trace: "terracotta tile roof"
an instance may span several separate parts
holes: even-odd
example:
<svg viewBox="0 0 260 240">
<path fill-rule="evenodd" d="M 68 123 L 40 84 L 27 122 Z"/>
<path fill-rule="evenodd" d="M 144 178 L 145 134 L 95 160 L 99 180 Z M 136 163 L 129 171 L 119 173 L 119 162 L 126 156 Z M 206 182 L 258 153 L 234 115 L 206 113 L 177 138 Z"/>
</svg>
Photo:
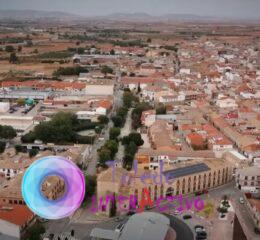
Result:
<svg viewBox="0 0 260 240">
<path fill-rule="evenodd" d="M 1 85 L 1 87 L 29 87 L 38 89 L 48 89 L 48 88 L 64 90 L 67 89 L 79 89 L 77 90 L 84 89 L 86 86 L 86 84 L 81 82 L 69 82 L 51 81 L 41 81 L 34 80 L 30 81 L 21 81 L 23 82 L 17 81 L 3 81 Z"/>
<path fill-rule="evenodd" d="M 244 148 L 245 151 L 253 152 L 258 151 L 260 151 L 260 144 L 254 143 L 256 144 L 251 144 L 245 147 Z"/>
<path fill-rule="evenodd" d="M 200 130 L 201 130 L 201 125 L 191 124 L 181 124 L 180 126 L 180 130 L 185 131 Z"/>
<path fill-rule="evenodd" d="M 34 214 L 30 211 L 28 207 L 24 206 L 16 205 L 9 208 L 1 207 L 0 205 L 0 219 L 4 220 L 19 226 L 22 226 L 31 220 L 34 216 Z"/>
<path fill-rule="evenodd" d="M 225 118 L 230 119 L 237 119 L 238 118 L 238 114 L 237 113 L 233 113 L 231 112 L 227 114 L 226 113 Z"/>
<path fill-rule="evenodd" d="M 192 145 L 201 146 L 205 144 L 205 142 L 203 136 L 197 133 L 191 133 L 187 135 L 187 137 L 190 141 Z"/>
<path fill-rule="evenodd" d="M 122 83 L 125 84 L 138 84 L 138 83 L 142 84 L 149 83 L 151 84 L 155 82 L 156 80 L 155 78 L 143 77 L 123 77 L 122 79 Z"/>
<path fill-rule="evenodd" d="M 102 100 L 98 102 L 98 107 L 102 107 L 106 109 L 111 109 L 112 107 L 112 102 L 108 100 Z"/>
<path fill-rule="evenodd" d="M 248 199 L 249 202 L 251 206 L 255 208 L 257 211 L 258 212 L 260 212 L 260 199 Z"/>
</svg>

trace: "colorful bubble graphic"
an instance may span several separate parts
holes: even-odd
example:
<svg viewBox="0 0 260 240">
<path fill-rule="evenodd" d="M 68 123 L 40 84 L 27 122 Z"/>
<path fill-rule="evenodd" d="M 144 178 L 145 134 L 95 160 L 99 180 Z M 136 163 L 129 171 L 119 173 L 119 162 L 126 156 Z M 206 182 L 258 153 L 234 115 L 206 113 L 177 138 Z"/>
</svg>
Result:
<svg viewBox="0 0 260 240">
<path fill-rule="evenodd" d="M 22 185 L 22 195 L 24 200 L 27 205 L 34 213 L 43 218 L 48 219 L 61 219 L 69 216 L 75 212 L 80 206 L 84 198 L 85 194 L 85 181 L 84 176 L 82 172 L 74 163 L 67 159 L 63 157 L 57 156 L 50 156 L 41 158 L 33 163 L 26 171 L 23 178 Z M 64 180 L 66 188 L 64 195 L 56 200 L 50 200 L 46 198 L 43 194 L 41 190 L 42 185 L 45 179 L 50 176 L 57 176 Z"/>
</svg>

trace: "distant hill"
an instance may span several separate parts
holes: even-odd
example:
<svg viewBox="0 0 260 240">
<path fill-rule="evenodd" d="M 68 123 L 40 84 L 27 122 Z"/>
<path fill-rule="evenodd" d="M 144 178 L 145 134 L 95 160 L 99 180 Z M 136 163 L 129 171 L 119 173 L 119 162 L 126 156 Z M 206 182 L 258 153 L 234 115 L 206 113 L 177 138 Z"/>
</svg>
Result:
<svg viewBox="0 0 260 240">
<path fill-rule="evenodd" d="M 128 14 L 120 13 L 117 13 L 113 14 L 101 17 L 100 18 L 111 20 L 130 21 L 136 21 L 151 22 L 160 21 L 177 21 L 175 20 L 182 21 L 203 21 L 214 20 L 218 20 L 217 18 L 211 17 L 205 17 L 189 14 L 167 14 L 159 16 L 155 16 L 144 13 L 136 13 Z"/>
<path fill-rule="evenodd" d="M 68 13 L 56 11 L 47 11 L 27 10 L 0 10 L 0 20 L 8 19 L 13 20 L 48 20 L 46 19 L 53 20 L 75 20 L 80 19 L 80 16 Z"/>
<path fill-rule="evenodd" d="M 188 22 L 220 22 L 247 21 L 251 22 L 251 21 L 259 23 L 259 19 L 238 19 L 218 17 L 204 16 L 195 15 L 191 14 L 167 14 L 159 16 L 155 16 L 140 12 L 141 13 L 118 13 L 102 16 L 81 16 L 69 13 L 57 11 L 48 11 L 26 10 L 0 10 L 0 20 L 6 19 L 13 20 L 32 20 L 30 21 L 39 20 L 47 20 L 52 21 L 57 20 L 62 21 L 85 20 L 104 20 L 119 21 L 142 22 L 169 22 L 173 21 Z"/>
<path fill-rule="evenodd" d="M 112 14 L 104 16 L 99 16 L 96 18 L 101 18 L 109 20 L 120 21 L 142 21 L 147 22 L 154 21 L 154 19 L 155 17 L 146 13 L 116 13 Z"/>
<path fill-rule="evenodd" d="M 250 19 L 240 18 L 242 19 L 235 18 L 207 16 L 203 16 L 192 14 L 166 14 L 158 16 L 150 15 L 146 13 L 116 13 L 114 14 L 103 16 L 92 17 L 90 18 L 99 20 L 97 19 L 116 21 L 120 21 L 141 22 L 177 22 L 175 21 L 182 22 L 206 22 L 204 23 L 213 22 L 251 22 L 258 23 L 260 22 L 260 18 L 258 19 Z"/>
</svg>

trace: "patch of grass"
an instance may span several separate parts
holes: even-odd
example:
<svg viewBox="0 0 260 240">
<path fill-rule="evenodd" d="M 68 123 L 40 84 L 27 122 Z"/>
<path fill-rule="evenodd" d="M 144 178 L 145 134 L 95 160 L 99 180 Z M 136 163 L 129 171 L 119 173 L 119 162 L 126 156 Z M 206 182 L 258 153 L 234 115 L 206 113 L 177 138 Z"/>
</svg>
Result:
<svg viewBox="0 0 260 240">
<path fill-rule="evenodd" d="M 208 201 L 206 202 L 205 203 L 204 209 L 198 212 L 198 215 L 203 217 L 205 218 L 209 218 L 213 216 L 214 210 L 214 204 L 211 202 Z"/>
</svg>

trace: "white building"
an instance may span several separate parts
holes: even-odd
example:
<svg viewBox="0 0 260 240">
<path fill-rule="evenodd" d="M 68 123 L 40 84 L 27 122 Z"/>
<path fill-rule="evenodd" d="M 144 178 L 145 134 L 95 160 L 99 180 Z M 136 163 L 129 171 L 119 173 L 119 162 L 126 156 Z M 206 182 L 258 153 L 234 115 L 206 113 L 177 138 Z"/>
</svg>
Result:
<svg viewBox="0 0 260 240">
<path fill-rule="evenodd" d="M 33 117 L 25 116 L 19 116 L 3 115 L 1 116 L 0 117 L 0 125 L 6 125 L 11 126 L 15 129 L 20 131 L 24 131 L 26 130 L 33 125 L 34 121 L 33 122 Z"/>
<path fill-rule="evenodd" d="M 13 206 L 9 207 L 0 207 L 0 239 L 20 240 L 24 234 L 27 227 L 31 225 L 33 223 L 34 215 L 26 206 L 18 205 Z"/>
<path fill-rule="evenodd" d="M 191 70 L 190 69 L 186 69 L 182 68 L 181 70 L 180 68 L 180 74 L 187 74 L 187 75 L 191 74 Z"/>
<path fill-rule="evenodd" d="M 79 120 L 91 120 L 95 115 L 96 117 L 96 111 L 92 110 L 94 111 L 80 111 L 76 112 L 76 115 Z"/>
<path fill-rule="evenodd" d="M 244 192 L 249 193 L 260 193 L 260 166 L 252 166 L 254 167 L 250 167 L 237 170 L 236 175 L 236 186 L 241 190 Z"/>
<path fill-rule="evenodd" d="M 98 96 L 96 95 L 100 96 L 104 95 L 106 96 L 115 94 L 114 93 L 114 85 L 87 85 L 86 88 L 86 94 L 90 96 Z"/>
<path fill-rule="evenodd" d="M 236 109 L 238 106 L 235 100 L 231 98 L 221 98 L 223 99 L 219 99 L 216 101 L 216 105 L 220 108 L 227 108 Z"/>
<path fill-rule="evenodd" d="M 8 102 L 0 102 L 0 113 L 7 113 L 5 112 L 9 111 L 10 107 L 10 103 Z"/>
</svg>

